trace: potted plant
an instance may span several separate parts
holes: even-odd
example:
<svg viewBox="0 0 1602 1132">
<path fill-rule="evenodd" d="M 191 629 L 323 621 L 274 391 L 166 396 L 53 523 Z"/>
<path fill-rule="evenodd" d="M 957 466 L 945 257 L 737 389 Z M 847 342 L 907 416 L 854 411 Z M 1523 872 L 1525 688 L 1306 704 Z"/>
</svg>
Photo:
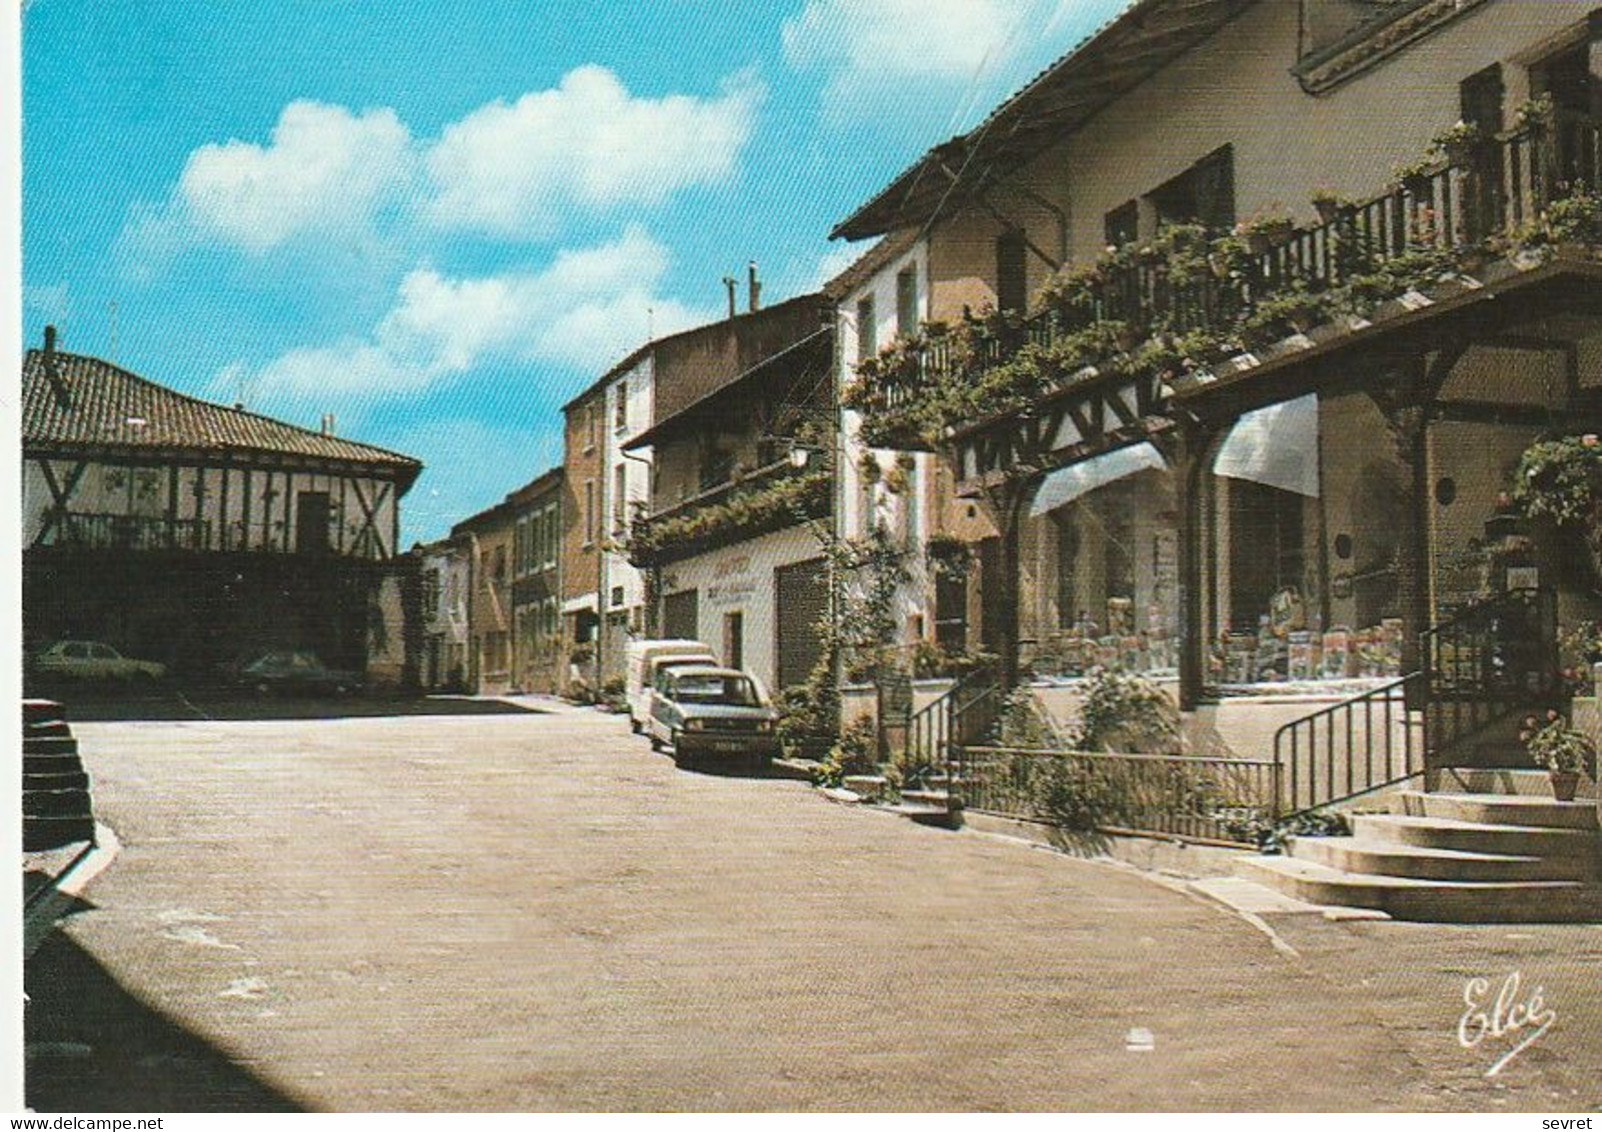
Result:
<svg viewBox="0 0 1602 1132">
<path fill-rule="evenodd" d="M 1532 757 L 1548 770 L 1555 799 L 1566 802 L 1574 800 L 1580 775 L 1590 769 L 1596 757 L 1596 748 L 1588 737 L 1574 728 L 1555 710 L 1549 710 L 1544 725 L 1533 716 L 1525 718 L 1525 729 L 1519 734 Z"/>
<path fill-rule="evenodd" d="M 1451 127 L 1433 139 L 1431 145 L 1432 152 L 1442 154 L 1451 165 L 1462 166 L 1472 164 L 1486 144 L 1486 136 L 1478 125 L 1460 120 Z"/>
<path fill-rule="evenodd" d="M 1577 531 L 1582 537 L 1596 578 L 1602 581 L 1602 441 L 1596 433 L 1538 441 L 1524 452 L 1517 469 L 1513 497 L 1527 516 L 1549 520 L 1561 529 Z"/>
<path fill-rule="evenodd" d="M 1260 256 L 1289 241 L 1295 233 L 1294 223 L 1289 217 L 1269 215 L 1254 218 L 1236 226 L 1235 234 L 1244 238 L 1252 254 Z"/>
</svg>

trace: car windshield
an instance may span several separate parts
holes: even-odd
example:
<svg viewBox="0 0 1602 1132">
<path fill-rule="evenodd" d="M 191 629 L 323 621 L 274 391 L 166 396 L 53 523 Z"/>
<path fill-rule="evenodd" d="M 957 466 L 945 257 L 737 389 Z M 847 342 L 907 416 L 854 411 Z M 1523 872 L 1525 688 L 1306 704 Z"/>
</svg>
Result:
<svg viewBox="0 0 1602 1132">
<path fill-rule="evenodd" d="M 760 700 L 752 681 L 744 676 L 692 675 L 681 675 L 674 680 L 672 698 L 685 703 L 716 704 L 743 706 L 760 706 Z"/>
</svg>

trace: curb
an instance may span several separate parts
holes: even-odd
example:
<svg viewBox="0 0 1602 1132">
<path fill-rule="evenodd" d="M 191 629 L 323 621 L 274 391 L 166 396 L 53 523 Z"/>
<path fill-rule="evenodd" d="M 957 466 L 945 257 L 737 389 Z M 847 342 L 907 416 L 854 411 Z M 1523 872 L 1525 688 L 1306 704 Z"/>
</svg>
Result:
<svg viewBox="0 0 1602 1132">
<path fill-rule="evenodd" d="M 53 930 L 60 919 L 92 881 L 106 869 L 121 851 L 121 844 L 114 831 L 103 823 L 96 822 L 96 842 L 91 849 L 56 877 L 47 882 L 31 907 L 25 910 L 23 918 L 24 944 L 23 959 L 30 958 Z"/>
</svg>

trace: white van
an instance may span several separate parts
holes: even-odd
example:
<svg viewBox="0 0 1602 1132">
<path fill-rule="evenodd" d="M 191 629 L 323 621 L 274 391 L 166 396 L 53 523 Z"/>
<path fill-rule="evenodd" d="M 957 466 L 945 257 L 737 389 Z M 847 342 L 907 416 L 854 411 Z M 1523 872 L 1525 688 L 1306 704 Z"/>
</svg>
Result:
<svg viewBox="0 0 1602 1132">
<path fill-rule="evenodd" d="M 627 648 L 626 696 L 631 728 L 636 733 L 641 733 L 651 716 L 653 691 L 659 671 L 671 666 L 685 664 L 715 665 L 719 662 L 710 647 L 702 642 L 686 639 L 643 639 L 629 642 Z"/>
</svg>

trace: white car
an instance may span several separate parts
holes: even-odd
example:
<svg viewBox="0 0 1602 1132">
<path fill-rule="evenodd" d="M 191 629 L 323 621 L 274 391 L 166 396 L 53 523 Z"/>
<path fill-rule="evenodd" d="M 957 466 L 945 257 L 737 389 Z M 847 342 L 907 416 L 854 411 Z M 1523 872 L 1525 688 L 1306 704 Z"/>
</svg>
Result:
<svg viewBox="0 0 1602 1132">
<path fill-rule="evenodd" d="M 708 645 L 695 640 L 662 638 L 631 641 L 627 647 L 626 697 L 631 728 L 636 733 L 641 733 L 651 718 L 654 692 L 659 674 L 669 668 L 693 663 L 702 665 L 717 664 L 717 659 Z"/>
<path fill-rule="evenodd" d="M 125 657 L 110 645 L 101 642 L 74 640 L 62 640 L 54 643 L 37 654 L 34 661 L 35 674 L 85 679 L 128 680 L 157 680 L 166 676 L 166 666 L 160 663 Z"/>
</svg>

